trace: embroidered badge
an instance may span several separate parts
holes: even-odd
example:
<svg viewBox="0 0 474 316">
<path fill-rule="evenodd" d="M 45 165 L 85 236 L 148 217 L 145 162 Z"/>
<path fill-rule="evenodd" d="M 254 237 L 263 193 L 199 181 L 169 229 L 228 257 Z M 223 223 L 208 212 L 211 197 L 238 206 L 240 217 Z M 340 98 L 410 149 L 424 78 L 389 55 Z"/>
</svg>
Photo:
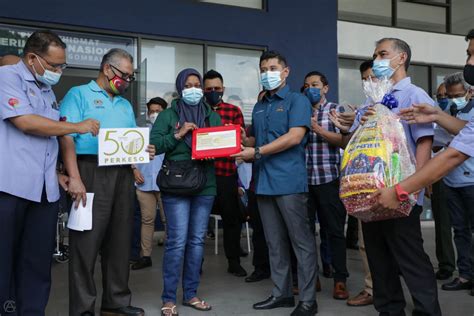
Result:
<svg viewBox="0 0 474 316">
<path fill-rule="evenodd" d="M 99 107 L 103 105 L 103 101 L 99 99 L 95 99 L 94 101 L 94 105 L 97 107 Z"/>
<path fill-rule="evenodd" d="M 59 118 L 60 119 L 58 120 L 63 122 L 67 121 L 67 117 L 66 116 L 62 116 Z"/>
<path fill-rule="evenodd" d="M 15 98 L 11 98 L 8 100 L 8 104 L 13 107 L 15 107 L 19 104 L 19 100 Z"/>
</svg>

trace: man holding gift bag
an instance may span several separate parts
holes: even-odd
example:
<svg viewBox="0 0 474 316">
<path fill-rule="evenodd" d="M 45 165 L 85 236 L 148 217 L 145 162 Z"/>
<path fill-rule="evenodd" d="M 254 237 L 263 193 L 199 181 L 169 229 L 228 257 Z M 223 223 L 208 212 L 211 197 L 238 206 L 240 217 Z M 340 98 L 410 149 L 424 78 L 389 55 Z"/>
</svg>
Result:
<svg viewBox="0 0 474 316">
<path fill-rule="evenodd" d="M 434 271 L 428 255 L 424 251 L 419 217 L 422 211 L 423 198 L 424 194 L 420 191 L 417 203 L 412 209 L 408 217 L 363 223 L 362 225 L 370 269 L 373 277 L 374 305 L 381 315 L 405 315 L 404 309 L 406 305 L 400 279 L 399 272 L 403 277 L 414 300 L 414 308 L 413 315 L 441 315 L 437 294 L 437 286 Z M 397 113 L 400 109 L 407 108 L 416 103 L 426 103 L 434 105 L 433 100 L 421 89 L 411 83 L 411 79 L 407 75 L 407 70 L 410 64 L 411 50 L 408 44 L 402 40 L 394 38 L 383 38 L 377 42 L 374 57 L 373 71 L 377 78 L 390 78 L 394 84 L 391 94 L 394 100 L 390 111 Z M 417 124 L 409 125 L 403 122 L 403 127 L 410 149 L 416 158 L 416 169 L 420 168 L 430 159 L 433 134 L 433 124 Z M 359 124 L 357 120 L 351 130 L 355 130 Z"/>
</svg>

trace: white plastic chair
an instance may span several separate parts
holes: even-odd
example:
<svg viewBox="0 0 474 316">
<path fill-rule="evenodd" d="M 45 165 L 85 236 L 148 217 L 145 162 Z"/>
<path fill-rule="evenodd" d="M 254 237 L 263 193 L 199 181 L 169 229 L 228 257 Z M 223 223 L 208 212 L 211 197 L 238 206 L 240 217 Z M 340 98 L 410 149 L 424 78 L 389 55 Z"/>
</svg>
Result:
<svg viewBox="0 0 474 316">
<path fill-rule="evenodd" d="M 211 214 L 210 217 L 214 218 L 215 226 L 214 230 L 215 238 L 215 255 L 219 254 L 218 253 L 218 224 L 221 219 L 222 221 L 222 217 L 219 215 L 215 214 Z M 245 222 L 246 231 L 247 237 L 247 246 L 249 254 L 251 252 L 250 239 L 249 227 L 248 222 Z"/>
</svg>

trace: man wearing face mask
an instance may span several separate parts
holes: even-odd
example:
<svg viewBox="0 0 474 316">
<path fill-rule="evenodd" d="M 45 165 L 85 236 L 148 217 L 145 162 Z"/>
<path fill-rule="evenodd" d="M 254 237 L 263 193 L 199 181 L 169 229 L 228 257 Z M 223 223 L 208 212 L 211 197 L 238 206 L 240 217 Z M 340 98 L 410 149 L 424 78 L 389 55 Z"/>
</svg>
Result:
<svg viewBox="0 0 474 316">
<path fill-rule="evenodd" d="M 247 161 L 254 160 L 254 178 L 258 205 L 269 250 L 271 276 L 274 286 L 271 296 L 267 299 L 253 305 L 254 309 L 260 310 L 295 306 L 292 290 L 290 254 L 290 242 L 294 249 L 298 264 L 299 304 L 290 315 L 294 316 L 313 315 L 317 313 L 316 293 L 317 255 L 316 243 L 307 210 L 308 191 L 307 174 L 305 160 L 305 145 L 307 141 L 307 133 L 311 128 L 311 106 L 308 98 L 299 93 L 291 92 L 286 80 L 290 71 L 284 56 L 274 51 L 263 52 L 260 58 L 261 84 L 267 92 L 254 107 L 252 117 L 252 137 L 244 137 L 243 142 L 245 147 L 242 152 L 233 156 Z"/>
<path fill-rule="evenodd" d="M 77 207 L 81 201 L 85 206 L 86 192 L 94 192 L 93 211 L 93 229 L 86 231 L 69 231 L 69 243 L 71 256 L 69 263 L 69 305 L 70 315 L 94 315 L 97 289 L 93 277 L 96 260 L 100 251 L 103 276 L 103 291 L 101 309 L 102 315 L 144 315 L 143 309 L 131 306 L 131 293 L 128 287 L 130 248 L 133 224 L 134 176 L 130 165 L 98 167 L 98 139 L 87 135 L 71 134 L 60 139 L 61 150 L 66 170 L 70 177 L 69 192 Z M 63 121 L 74 122 L 87 118 L 97 118 L 103 128 L 136 128 L 135 117 L 130 102 L 121 96 L 134 79 L 133 70 L 133 58 L 129 53 L 121 49 L 112 49 L 103 56 L 98 78 L 85 85 L 72 88 L 65 96 L 60 109 Z M 154 157 L 154 147 L 149 144 L 150 159 Z"/>
<path fill-rule="evenodd" d="M 346 280 L 349 275 L 346 264 L 346 243 L 344 233 L 346 211 L 339 197 L 339 187 L 340 149 L 343 144 L 341 134 L 328 117 L 331 110 L 338 108 L 338 104 L 327 102 L 326 95 L 329 90 L 328 80 L 324 74 L 316 71 L 312 71 L 306 75 L 304 82 L 304 93 L 312 104 L 313 112 L 311 119 L 311 130 L 306 148 L 306 159 L 308 174 L 309 193 L 314 202 L 314 206 L 318 214 L 318 218 L 321 226 L 327 234 L 331 252 L 332 264 L 335 269 L 333 295 L 333 299 L 347 299 L 349 294 L 346 288 Z"/>
<path fill-rule="evenodd" d="M 98 135 L 99 123 L 95 120 L 79 121 L 75 123 L 59 121 L 58 105 L 52 88 L 59 80 L 66 65 L 66 44 L 52 31 L 36 31 L 28 38 L 23 50 L 23 57 L 13 64 L 0 67 L 0 155 L 1 159 L 0 168 L 0 251 L 0 315 L 7 315 L 16 311 L 19 315 L 44 315 L 49 296 L 51 281 L 51 264 L 59 205 L 58 200 L 60 196 L 56 171 L 58 148 L 56 137 L 72 133 Z"/>
<path fill-rule="evenodd" d="M 224 247 L 225 252 L 228 262 L 228 272 L 239 277 L 244 277 L 248 274 L 240 264 L 240 252 L 241 254 L 240 240 L 242 220 L 242 216 L 238 207 L 238 185 L 237 170 L 234 158 L 220 158 L 215 161 L 217 192 L 215 203 L 216 208 L 222 217 L 223 223 Z M 210 70 L 203 76 L 204 86 L 204 94 L 206 101 L 211 107 L 221 118 L 223 125 L 231 124 L 240 126 L 245 128 L 243 115 L 240 109 L 234 105 L 223 102 L 222 98 L 225 90 L 222 75 L 214 70 Z"/>
<path fill-rule="evenodd" d="M 442 290 L 451 291 L 470 289 L 472 285 L 471 280 L 474 280 L 474 268 L 470 260 L 471 244 L 471 222 L 465 218 L 474 218 L 474 181 L 472 175 L 474 175 L 474 158 L 470 158 L 461 165 L 452 171 L 443 179 L 445 186 L 447 200 L 447 204 L 454 234 L 454 241 L 457 251 L 458 258 L 457 265 L 459 273 L 459 277 L 448 283 L 442 284 Z M 466 83 L 461 72 L 446 76 L 444 83 L 446 87 L 447 95 L 450 102 L 450 111 L 457 119 L 468 121 L 474 118 L 474 100 L 470 100 L 472 95 L 469 84 Z"/>
<path fill-rule="evenodd" d="M 156 183 L 157 177 L 162 165 L 164 154 L 156 156 L 152 161 L 146 164 L 142 164 L 132 165 L 135 181 L 137 198 L 140 206 L 141 216 L 141 258 L 131 266 L 131 270 L 137 270 L 152 266 L 152 262 L 151 257 L 155 227 L 156 211 L 158 206 L 160 212 L 159 214 L 166 233 L 166 221 L 159 188 Z M 151 98 L 147 105 L 147 125 L 151 130 L 159 114 L 168 107 L 165 100 L 159 97 Z"/>
</svg>

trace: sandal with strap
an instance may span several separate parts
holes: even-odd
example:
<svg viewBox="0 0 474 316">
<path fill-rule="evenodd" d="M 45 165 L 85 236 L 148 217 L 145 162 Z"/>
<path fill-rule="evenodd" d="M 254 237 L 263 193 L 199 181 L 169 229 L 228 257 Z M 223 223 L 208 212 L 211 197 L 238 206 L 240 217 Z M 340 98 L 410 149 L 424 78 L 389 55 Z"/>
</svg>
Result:
<svg viewBox="0 0 474 316">
<path fill-rule="evenodd" d="M 161 309 L 161 316 L 176 316 L 180 315 L 178 314 L 176 305 L 174 305 L 169 307 L 167 306 L 163 306 Z"/>
<path fill-rule="evenodd" d="M 189 301 L 187 302 L 183 302 L 183 305 L 186 306 L 190 307 L 199 311 L 209 311 L 213 308 L 205 302 L 205 301 L 198 298 L 196 298 L 197 300 L 191 303 Z"/>
</svg>

